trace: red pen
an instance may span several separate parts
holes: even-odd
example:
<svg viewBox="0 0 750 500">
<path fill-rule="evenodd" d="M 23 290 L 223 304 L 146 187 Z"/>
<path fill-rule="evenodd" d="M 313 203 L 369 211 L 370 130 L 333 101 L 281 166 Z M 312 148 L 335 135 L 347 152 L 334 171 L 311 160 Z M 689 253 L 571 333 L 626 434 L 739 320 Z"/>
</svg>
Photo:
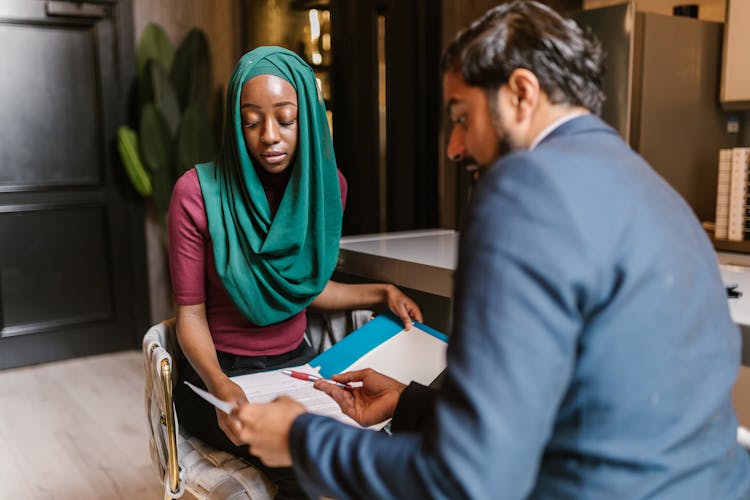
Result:
<svg viewBox="0 0 750 500">
<path fill-rule="evenodd" d="M 301 380 L 313 382 L 317 380 L 323 379 L 330 383 L 334 384 L 342 388 L 350 390 L 354 388 L 350 385 L 338 382 L 328 379 L 324 379 L 317 375 L 287 369 L 280 372 L 295 378 Z"/>
</svg>

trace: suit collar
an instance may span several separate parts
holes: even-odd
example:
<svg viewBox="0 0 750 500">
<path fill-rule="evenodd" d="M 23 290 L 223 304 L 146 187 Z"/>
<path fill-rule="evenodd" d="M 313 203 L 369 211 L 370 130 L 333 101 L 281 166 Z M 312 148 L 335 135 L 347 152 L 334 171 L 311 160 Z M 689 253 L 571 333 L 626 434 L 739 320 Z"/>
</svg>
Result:
<svg viewBox="0 0 750 500">
<path fill-rule="evenodd" d="M 574 111 L 576 112 L 571 112 L 555 120 L 548 125 L 540 132 L 536 136 L 531 143 L 528 149 L 533 149 L 547 137 L 551 133 L 565 123 L 587 113 L 579 111 Z"/>
<path fill-rule="evenodd" d="M 585 114 L 574 118 L 563 123 L 552 131 L 537 144 L 537 148 L 553 138 L 586 132 L 599 131 L 608 131 L 614 134 L 618 133 L 594 114 Z"/>
</svg>

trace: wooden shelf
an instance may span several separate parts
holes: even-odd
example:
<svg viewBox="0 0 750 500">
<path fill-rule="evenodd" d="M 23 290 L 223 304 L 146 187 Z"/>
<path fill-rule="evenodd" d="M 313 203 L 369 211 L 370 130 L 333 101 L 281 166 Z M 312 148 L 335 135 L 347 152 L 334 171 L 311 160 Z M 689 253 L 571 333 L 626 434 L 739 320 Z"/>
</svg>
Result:
<svg viewBox="0 0 750 500">
<path fill-rule="evenodd" d="M 307 10 L 311 9 L 326 10 L 330 10 L 331 6 L 330 0 L 294 0 L 292 3 L 292 8 L 295 10 Z"/>
<path fill-rule="evenodd" d="M 737 241 L 723 240 L 711 238 L 713 245 L 716 250 L 723 251 L 742 253 L 750 254 L 750 241 Z"/>
</svg>

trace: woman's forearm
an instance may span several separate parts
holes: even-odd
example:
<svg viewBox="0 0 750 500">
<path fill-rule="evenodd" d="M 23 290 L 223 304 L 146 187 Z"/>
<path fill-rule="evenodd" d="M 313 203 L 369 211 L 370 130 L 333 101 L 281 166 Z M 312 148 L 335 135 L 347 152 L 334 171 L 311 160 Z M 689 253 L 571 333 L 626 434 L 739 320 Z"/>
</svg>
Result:
<svg viewBox="0 0 750 500">
<path fill-rule="evenodd" d="M 422 322 L 422 314 L 418 305 L 392 284 L 347 284 L 329 281 L 322 293 L 310 304 L 311 308 L 324 311 L 348 310 L 373 306 L 384 302 L 391 311 L 399 317 L 407 329 L 412 327 L 412 319 Z"/>
<path fill-rule="evenodd" d="M 177 306 L 177 326 L 178 338 L 182 351 L 208 388 L 212 393 L 215 386 L 227 380 L 227 376 L 221 370 L 206 318 L 205 304 L 185 306 Z"/>
<path fill-rule="evenodd" d="M 337 282 L 330 280 L 321 294 L 309 305 L 314 309 L 325 311 L 346 310 L 373 306 L 385 302 L 388 292 L 388 288 L 394 286 L 389 284 L 347 284 Z"/>
</svg>

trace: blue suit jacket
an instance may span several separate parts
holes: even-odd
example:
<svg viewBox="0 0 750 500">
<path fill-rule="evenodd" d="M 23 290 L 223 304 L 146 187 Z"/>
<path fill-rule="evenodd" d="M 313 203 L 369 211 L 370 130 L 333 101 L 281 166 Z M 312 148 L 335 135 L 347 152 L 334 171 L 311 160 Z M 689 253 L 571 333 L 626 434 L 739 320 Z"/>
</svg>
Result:
<svg viewBox="0 0 750 500">
<path fill-rule="evenodd" d="M 289 440 L 298 476 L 312 494 L 328 494 L 338 498 L 598 498 L 734 499 L 750 497 L 750 461 L 735 439 L 737 421 L 731 403 L 731 390 L 739 364 L 739 332 L 731 319 L 714 252 L 693 213 L 683 200 L 601 120 L 589 114 L 564 123 L 532 150 L 515 152 L 499 160 L 478 182 L 462 231 L 455 285 L 453 335 L 449 344 L 447 374 L 422 431 L 386 435 L 344 426 L 326 418 L 306 414 L 295 420 Z"/>
</svg>

